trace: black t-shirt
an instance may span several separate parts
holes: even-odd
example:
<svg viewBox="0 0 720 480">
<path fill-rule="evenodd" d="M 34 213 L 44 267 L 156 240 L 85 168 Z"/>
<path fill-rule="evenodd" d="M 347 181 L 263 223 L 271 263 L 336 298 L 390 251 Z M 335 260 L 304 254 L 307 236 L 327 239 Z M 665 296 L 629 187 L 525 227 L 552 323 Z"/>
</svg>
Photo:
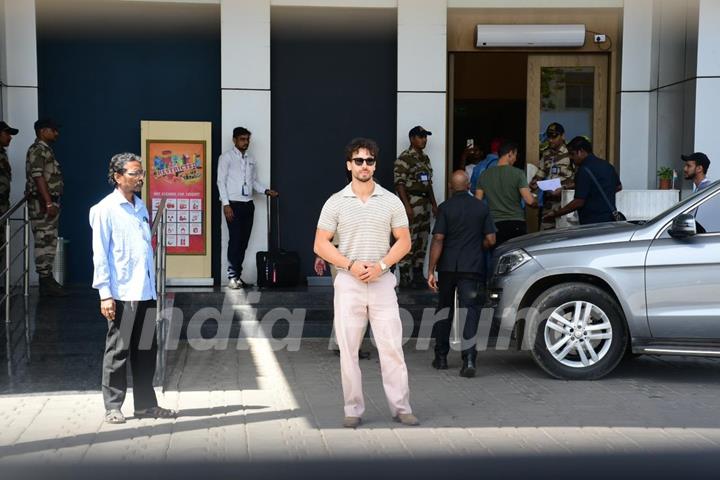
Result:
<svg viewBox="0 0 720 480">
<path fill-rule="evenodd" d="M 483 249 L 482 245 L 485 235 L 495 233 L 494 221 L 486 204 L 472 196 L 467 192 L 458 192 L 440 205 L 432 234 L 444 234 L 443 249 L 437 268 L 438 272 L 452 272 L 475 273 L 483 276 L 485 270 Z"/>
<path fill-rule="evenodd" d="M 621 184 L 617 173 L 611 164 L 591 154 L 584 160 L 575 177 L 575 199 L 585 199 L 584 207 L 578 209 L 579 223 L 585 224 L 615 221 L 611 213 L 615 210 L 615 195 L 617 187 Z M 592 173 L 604 192 L 611 205 L 605 200 L 588 172 Z"/>
</svg>

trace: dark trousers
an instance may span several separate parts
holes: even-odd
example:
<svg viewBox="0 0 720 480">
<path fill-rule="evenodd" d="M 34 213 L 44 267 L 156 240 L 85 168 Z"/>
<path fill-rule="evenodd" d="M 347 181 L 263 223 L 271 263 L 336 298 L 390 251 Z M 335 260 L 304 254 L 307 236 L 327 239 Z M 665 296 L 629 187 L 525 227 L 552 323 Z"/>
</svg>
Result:
<svg viewBox="0 0 720 480">
<path fill-rule="evenodd" d="M 255 207 L 253 201 L 245 202 L 235 202 L 231 201 L 230 205 L 232 209 L 234 217 L 232 222 L 227 222 L 229 237 L 227 254 L 228 266 L 228 279 L 236 278 L 239 279 L 241 275 L 245 254 L 248 244 L 253 224 Z"/>
<path fill-rule="evenodd" d="M 127 389 L 127 360 L 130 359 L 133 382 L 134 409 L 140 410 L 158 406 L 153 385 L 153 378 L 155 373 L 157 345 L 155 334 L 155 316 L 156 300 L 147 301 L 131 302 L 116 301 L 116 313 L 115 320 L 108 322 L 108 330 L 103 364 L 102 391 L 106 410 L 120 409 L 124 401 Z"/>
<path fill-rule="evenodd" d="M 463 329 L 462 339 L 462 357 L 470 356 L 473 360 L 476 356 L 476 337 L 481 310 L 485 302 L 485 285 L 484 278 L 479 275 L 465 273 L 447 272 L 439 272 L 439 309 L 450 308 L 448 317 L 436 323 L 434 327 L 436 343 L 435 352 L 441 355 L 447 355 L 450 350 L 449 340 L 454 312 L 454 297 L 456 288 L 458 293 L 458 303 L 461 310 L 460 325 Z"/>
<path fill-rule="evenodd" d="M 499 221 L 495 222 L 496 230 L 496 247 L 509 240 L 527 234 L 527 226 L 525 221 L 507 220 L 509 221 Z"/>
</svg>

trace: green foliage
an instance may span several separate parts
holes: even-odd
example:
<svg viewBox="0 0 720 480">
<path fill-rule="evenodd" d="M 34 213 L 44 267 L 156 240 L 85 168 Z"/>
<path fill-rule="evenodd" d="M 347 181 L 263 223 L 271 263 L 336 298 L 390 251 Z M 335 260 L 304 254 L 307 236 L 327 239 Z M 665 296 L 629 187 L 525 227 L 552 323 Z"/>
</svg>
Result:
<svg viewBox="0 0 720 480">
<path fill-rule="evenodd" d="M 657 171 L 657 175 L 659 179 L 667 180 L 671 180 L 673 177 L 673 170 L 669 167 L 660 167 Z"/>
</svg>

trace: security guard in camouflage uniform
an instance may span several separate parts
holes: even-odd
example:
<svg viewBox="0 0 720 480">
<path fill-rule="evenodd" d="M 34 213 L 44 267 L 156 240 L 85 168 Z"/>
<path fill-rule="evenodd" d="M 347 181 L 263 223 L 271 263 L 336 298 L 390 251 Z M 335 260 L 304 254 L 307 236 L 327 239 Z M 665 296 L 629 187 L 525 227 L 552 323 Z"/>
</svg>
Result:
<svg viewBox="0 0 720 480">
<path fill-rule="evenodd" d="M 399 263 L 400 277 L 400 287 L 427 288 L 426 281 L 423 275 L 423 265 L 426 253 L 431 220 L 431 211 L 434 216 L 437 211 L 437 205 L 432 186 L 432 169 L 429 157 L 423 153 L 427 143 L 427 137 L 433 133 L 420 126 L 415 126 L 409 132 L 410 147 L 400 154 L 394 165 L 394 181 L 398 195 L 404 204 L 409 221 L 412 243 L 411 252 Z"/>
<path fill-rule="evenodd" d="M 34 126 L 37 138 L 28 150 L 26 161 L 26 193 L 29 198 L 28 208 L 30 220 L 35 242 L 35 258 L 36 270 L 39 276 L 40 294 L 44 296 L 62 296 L 67 295 L 60 284 L 56 282 L 52 274 L 58 239 L 58 228 L 60 209 L 60 199 L 63 193 L 64 184 L 60 166 L 50 145 L 58 138 L 60 126 L 50 118 L 44 118 L 35 122 Z"/>
<path fill-rule="evenodd" d="M 6 122 L 0 120 L 0 216 L 4 215 L 10 208 L 10 196 L 12 173 L 6 148 L 10 145 L 13 136 L 18 134 L 18 130 L 9 126 Z M 0 224 L 0 264 L 4 270 L 5 262 L 5 254 L 1 247 L 5 242 L 5 223 Z"/>
<path fill-rule="evenodd" d="M 557 178 L 561 180 L 562 187 L 552 192 L 545 192 L 542 206 L 545 213 L 561 207 L 562 189 L 574 189 L 575 166 L 569 156 L 564 136 L 564 127 L 555 121 L 546 128 L 547 146 L 542 152 L 538 170 L 530 183 L 530 187 L 533 191 L 537 191 L 537 181 Z M 541 230 L 551 229 L 555 227 L 554 222 L 542 221 Z"/>
</svg>

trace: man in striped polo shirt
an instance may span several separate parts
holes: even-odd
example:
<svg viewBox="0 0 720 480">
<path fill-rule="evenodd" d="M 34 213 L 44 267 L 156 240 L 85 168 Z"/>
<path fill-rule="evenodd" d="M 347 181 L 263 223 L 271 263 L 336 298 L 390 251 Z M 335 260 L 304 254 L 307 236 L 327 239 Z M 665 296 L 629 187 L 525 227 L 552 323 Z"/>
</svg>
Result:
<svg viewBox="0 0 720 480">
<path fill-rule="evenodd" d="M 419 425 L 409 405 L 408 375 L 402 348 L 402 327 L 395 290 L 396 278 L 388 269 L 403 258 L 410 250 L 411 244 L 408 219 L 402 202 L 393 194 L 376 183 L 373 178 L 376 167 L 377 145 L 372 139 L 357 138 L 351 141 L 345 149 L 346 168 L 352 175 L 351 183 L 328 199 L 323 208 L 318 222 L 314 246 L 315 253 L 339 269 L 334 284 L 335 330 L 339 347 L 345 416 L 343 426 L 349 428 L 357 428 L 365 409 L 362 388 L 361 373 L 357 354 L 369 321 L 378 350 L 385 393 L 394 420 L 407 425 Z M 337 248 L 331 241 L 337 232 L 340 240 Z M 396 241 L 391 248 L 390 241 L 391 232 Z"/>
</svg>

